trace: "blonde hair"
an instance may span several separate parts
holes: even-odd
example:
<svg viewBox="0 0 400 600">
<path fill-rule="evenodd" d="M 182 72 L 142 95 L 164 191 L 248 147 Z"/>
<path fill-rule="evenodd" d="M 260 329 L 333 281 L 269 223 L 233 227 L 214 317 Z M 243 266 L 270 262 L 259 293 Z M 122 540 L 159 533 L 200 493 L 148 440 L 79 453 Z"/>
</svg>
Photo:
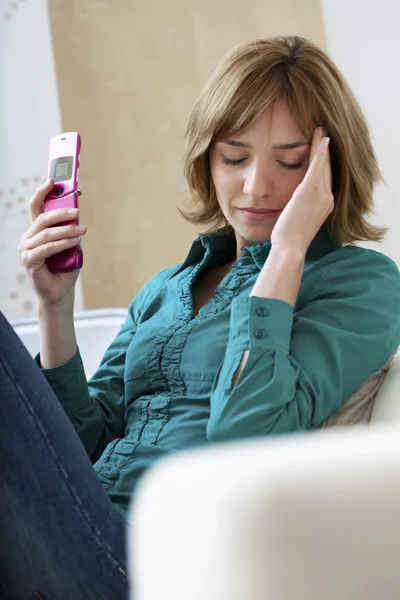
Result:
<svg viewBox="0 0 400 600">
<path fill-rule="evenodd" d="M 305 39 L 295 36 L 288 36 L 255 40 L 236 47 L 224 58 L 204 87 L 191 114 L 186 133 L 187 147 L 184 163 L 184 172 L 192 197 L 192 211 L 180 211 L 186 219 L 194 224 L 211 225 L 209 232 L 228 225 L 219 206 L 211 176 L 209 162 L 209 150 L 216 139 L 243 131 L 253 123 L 261 113 L 279 99 L 285 100 L 302 133 L 310 138 L 315 127 L 320 126 L 326 129 L 330 138 L 333 189 L 335 208 L 326 223 L 332 237 L 349 245 L 361 240 L 381 241 L 387 229 L 375 227 L 366 218 L 373 210 L 373 187 L 381 178 L 368 127 L 360 106 L 339 70 L 321 49 Z"/>
</svg>

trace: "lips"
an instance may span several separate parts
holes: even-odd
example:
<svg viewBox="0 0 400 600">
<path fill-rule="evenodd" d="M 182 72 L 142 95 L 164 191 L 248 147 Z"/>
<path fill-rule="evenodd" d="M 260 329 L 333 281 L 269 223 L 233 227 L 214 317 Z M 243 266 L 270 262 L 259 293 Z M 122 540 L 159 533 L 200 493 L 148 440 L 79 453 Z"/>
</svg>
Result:
<svg viewBox="0 0 400 600">
<path fill-rule="evenodd" d="M 259 209 L 251 207 L 246 207 L 242 208 L 239 208 L 239 211 L 240 210 L 251 213 L 258 214 L 263 214 L 274 213 L 279 212 L 279 209 Z"/>
<path fill-rule="evenodd" d="M 281 209 L 265 209 L 250 207 L 246 207 L 238 209 L 247 220 L 258 221 L 265 221 L 275 219 L 277 219 L 281 212 Z"/>
</svg>

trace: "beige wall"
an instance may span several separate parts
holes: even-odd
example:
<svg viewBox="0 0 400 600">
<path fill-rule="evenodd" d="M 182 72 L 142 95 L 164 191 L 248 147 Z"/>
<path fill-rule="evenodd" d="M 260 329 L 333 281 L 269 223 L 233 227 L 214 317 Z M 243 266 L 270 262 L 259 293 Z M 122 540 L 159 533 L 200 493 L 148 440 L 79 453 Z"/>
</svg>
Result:
<svg viewBox="0 0 400 600">
<path fill-rule="evenodd" d="M 319 0 L 191 0 L 146 0 L 121 0 L 114 2 L 103 0 L 48 0 L 64 130 L 78 130 L 82 135 L 80 186 L 83 192 L 81 199 L 81 220 L 88 225 L 89 231 L 84 241 L 85 266 L 82 273 L 85 304 L 87 308 L 127 305 L 142 285 L 160 268 L 182 261 L 197 230 L 183 220 L 176 209 L 187 197 L 182 174 L 183 135 L 190 110 L 201 87 L 222 55 L 234 45 L 248 39 L 278 34 L 300 34 L 324 46 L 324 38 Z"/>
</svg>

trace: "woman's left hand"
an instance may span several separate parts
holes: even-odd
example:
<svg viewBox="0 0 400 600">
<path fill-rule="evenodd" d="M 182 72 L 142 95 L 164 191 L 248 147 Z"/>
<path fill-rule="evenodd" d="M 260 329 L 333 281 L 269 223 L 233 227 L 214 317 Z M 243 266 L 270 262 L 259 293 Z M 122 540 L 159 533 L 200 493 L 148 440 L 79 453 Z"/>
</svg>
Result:
<svg viewBox="0 0 400 600">
<path fill-rule="evenodd" d="M 271 240 L 272 247 L 283 247 L 298 251 L 305 255 L 311 242 L 327 218 L 334 208 L 334 199 L 332 191 L 332 181 L 329 148 L 329 138 L 325 137 L 325 131 L 321 128 L 317 128 L 313 134 L 311 147 L 309 167 L 303 180 L 296 189 L 292 197 L 280 215 L 272 231 Z"/>
</svg>

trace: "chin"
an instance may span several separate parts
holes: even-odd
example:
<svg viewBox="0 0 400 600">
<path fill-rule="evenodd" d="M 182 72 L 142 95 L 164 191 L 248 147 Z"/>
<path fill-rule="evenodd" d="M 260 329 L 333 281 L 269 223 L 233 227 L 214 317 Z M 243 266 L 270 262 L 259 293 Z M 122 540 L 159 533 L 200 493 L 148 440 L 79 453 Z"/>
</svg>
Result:
<svg viewBox="0 0 400 600">
<path fill-rule="evenodd" d="M 265 243 L 270 241 L 273 228 L 264 226 L 262 227 L 239 227 L 237 228 L 233 226 L 235 231 L 236 237 L 245 240 L 246 243 L 242 245 L 256 245 Z"/>
</svg>

